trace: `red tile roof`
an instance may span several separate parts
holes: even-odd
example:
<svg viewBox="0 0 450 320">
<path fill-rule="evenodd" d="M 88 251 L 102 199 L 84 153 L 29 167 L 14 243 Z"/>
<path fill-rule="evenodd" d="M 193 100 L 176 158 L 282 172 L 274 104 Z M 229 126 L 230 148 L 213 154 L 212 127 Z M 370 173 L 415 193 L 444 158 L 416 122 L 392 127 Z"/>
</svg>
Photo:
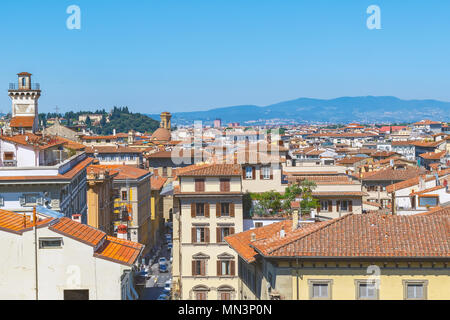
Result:
<svg viewBox="0 0 450 320">
<path fill-rule="evenodd" d="M 413 186 L 419 184 L 420 176 L 424 177 L 424 181 L 430 181 L 435 179 L 434 175 L 430 176 L 422 175 L 418 175 L 418 176 L 393 184 L 390 185 L 386 187 L 386 191 L 389 193 Z M 450 174 L 450 169 L 446 169 L 437 172 L 439 178 L 447 175 Z"/>
<path fill-rule="evenodd" d="M 136 154 L 140 154 L 143 152 L 142 151 L 136 148 L 127 147 L 123 146 L 92 146 L 86 148 L 86 153 L 91 154 L 99 153 L 100 154 L 123 153 L 127 153 L 127 154 L 131 153 Z"/>
<path fill-rule="evenodd" d="M 29 216 L 24 216 L 23 214 L 19 214 L 14 212 L 3 210 L 0 209 L 0 230 L 3 230 L 16 233 L 21 233 L 25 231 L 30 230 L 33 226 L 33 222 Z M 37 226 L 43 225 L 53 220 L 51 217 L 47 219 L 41 219 L 37 221 Z"/>
<path fill-rule="evenodd" d="M 126 265 L 130 266 L 134 264 L 139 256 L 144 246 L 141 244 L 113 237 L 107 236 L 103 244 L 98 248 L 94 254 L 95 257 L 117 262 Z"/>
<path fill-rule="evenodd" d="M 289 228 L 290 223 L 285 221 L 262 228 L 257 233 L 263 235 L 253 242 L 249 241 L 252 230 L 230 236 L 225 239 L 230 245 L 234 249 L 248 262 L 254 261 L 256 252 L 266 257 L 343 258 L 353 258 L 357 259 L 361 257 L 382 258 L 450 258 L 450 243 L 448 235 L 449 229 L 450 207 L 426 215 L 416 216 L 398 216 L 375 214 L 356 215 L 350 214 L 330 221 L 314 224 L 291 232 Z M 285 225 L 286 236 L 281 239 L 279 231 Z"/>
<path fill-rule="evenodd" d="M 157 176 L 152 176 L 150 181 L 151 185 L 151 189 L 154 190 L 160 190 L 164 185 L 168 179 L 169 178 Z"/>
<path fill-rule="evenodd" d="M 419 156 L 424 159 L 433 160 L 439 160 L 445 156 L 446 152 L 445 149 L 444 151 L 438 152 L 432 152 L 420 154 Z"/>
<path fill-rule="evenodd" d="M 362 173 L 362 178 L 359 180 L 366 181 L 401 181 L 409 179 L 420 175 L 426 173 L 426 170 L 418 168 L 412 167 L 413 168 L 399 169 L 387 168 L 372 172 Z"/>
<path fill-rule="evenodd" d="M 10 122 L 10 127 L 21 128 L 19 127 L 25 128 L 29 128 L 33 127 L 35 118 L 34 116 L 15 116 L 17 117 L 13 117 Z"/>
<path fill-rule="evenodd" d="M 48 228 L 55 232 L 66 236 L 73 239 L 84 243 L 94 247 L 98 245 L 107 235 L 103 232 L 90 226 L 81 224 L 68 218 L 63 217 L 55 224 Z"/>
<path fill-rule="evenodd" d="M 236 164 L 196 164 L 198 165 L 193 165 L 178 169 L 177 170 L 177 176 L 242 176 L 242 171 L 241 166 Z"/>
<path fill-rule="evenodd" d="M 151 175 L 149 171 L 131 166 L 123 165 L 96 165 L 96 167 L 101 168 L 108 169 L 110 172 L 110 174 L 118 173 L 118 175 L 114 178 L 118 180 L 129 179 L 139 179 L 143 178 L 147 175 Z"/>
</svg>

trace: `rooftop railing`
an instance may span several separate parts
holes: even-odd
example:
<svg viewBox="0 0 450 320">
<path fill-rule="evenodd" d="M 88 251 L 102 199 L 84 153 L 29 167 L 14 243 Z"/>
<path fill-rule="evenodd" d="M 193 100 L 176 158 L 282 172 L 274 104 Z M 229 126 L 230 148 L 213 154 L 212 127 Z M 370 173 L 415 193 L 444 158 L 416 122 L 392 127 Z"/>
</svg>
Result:
<svg viewBox="0 0 450 320">
<path fill-rule="evenodd" d="M 17 83 L 10 83 L 9 86 L 9 90 L 21 90 L 25 91 L 30 90 L 40 90 L 40 84 L 38 83 L 32 83 L 29 89 L 25 86 L 19 86 L 19 84 Z"/>
</svg>

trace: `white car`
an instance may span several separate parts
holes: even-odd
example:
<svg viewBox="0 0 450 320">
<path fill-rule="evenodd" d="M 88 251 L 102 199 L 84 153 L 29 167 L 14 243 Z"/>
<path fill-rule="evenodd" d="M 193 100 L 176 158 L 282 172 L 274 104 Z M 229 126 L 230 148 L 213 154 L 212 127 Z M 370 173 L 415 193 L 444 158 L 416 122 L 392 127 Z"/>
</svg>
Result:
<svg viewBox="0 0 450 320">
<path fill-rule="evenodd" d="M 164 292 L 166 293 L 170 293 L 171 289 L 171 280 L 169 280 L 165 282 L 164 288 Z"/>
<path fill-rule="evenodd" d="M 166 264 L 167 262 L 166 258 L 165 257 L 161 257 L 160 259 L 159 257 L 159 264 L 161 265 L 162 264 Z"/>
</svg>

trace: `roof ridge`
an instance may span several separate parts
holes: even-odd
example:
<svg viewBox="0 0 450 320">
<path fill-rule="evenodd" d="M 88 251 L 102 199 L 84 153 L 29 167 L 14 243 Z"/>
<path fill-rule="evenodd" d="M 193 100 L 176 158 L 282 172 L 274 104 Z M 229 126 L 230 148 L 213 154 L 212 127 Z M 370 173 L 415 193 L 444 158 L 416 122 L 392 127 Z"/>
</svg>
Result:
<svg viewBox="0 0 450 320">
<path fill-rule="evenodd" d="M 334 224 L 337 222 L 342 220 L 347 217 L 352 216 L 353 216 L 353 213 L 337 218 L 330 221 L 324 221 L 322 225 L 316 226 L 318 228 L 313 229 L 305 234 L 301 235 L 300 236 L 300 237 L 294 239 L 294 238 L 290 241 L 286 243 L 280 245 L 268 251 L 269 254 L 286 246 L 296 241 L 298 241 L 319 231 L 324 229 L 329 226 Z M 298 229 L 294 231 L 294 232 L 298 230 L 302 229 Z"/>
</svg>

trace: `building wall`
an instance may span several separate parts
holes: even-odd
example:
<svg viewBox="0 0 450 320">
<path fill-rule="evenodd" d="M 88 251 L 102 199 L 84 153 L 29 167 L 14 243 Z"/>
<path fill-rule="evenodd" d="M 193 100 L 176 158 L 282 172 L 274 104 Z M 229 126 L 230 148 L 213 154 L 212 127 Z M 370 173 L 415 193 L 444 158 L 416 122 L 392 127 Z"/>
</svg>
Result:
<svg viewBox="0 0 450 320">
<path fill-rule="evenodd" d="M 243 267 L 252 271 L 256 270 L 256 275 L 252 274 L 257 284 L 247 285 L 247 281 L 240 275 L 241 299 L 259 299 L 263 300 L 270 299 L 268 291 L 269 284 L 273 292 L 280 294 L 282 300 L 307 300 L 311 298 L 309 281 L 331 281 L 331 300 L 357 300 L 357 291 L 356 280 L 362 280 L 369 281 L 374 273 L 367 268 L 371 265 L 380 267 L 379 285 L 379 300 L 401 300 L 405 299 L 403 280 L 414 280 L 427 281 L 427 300 L 448 300 L 450 296 L 448 289 L 450 285 L 450 276 L 443 263 L 435 263 L 434 268 L 430 262 L 413 262 L 409 264 L 404 262 L 374 263 L 367 263 L 357 262 L 357 258 L 353 262 L 343 261 L 323 261 L 314 263 L 298 260 L 298 268 L 296 259 L 280 261 L 273 264 L 265 259 L 249 264 L 242 262 Z M 268 281 L 270 272 L 272 276 L 272 282 Z"/>
<path fill-rule="evenodd" d="M 269 191 L 274 190 L 278 192 L 284 192 L 286 187 L 287 186 L 282 184 L 282 179 L 281 166 L 277 167 L 273 167 L 273 179 L 261 179 L 261 166 L 252 166 L 255 167 L 255 179 L 246 179 L 243 175 L 242 182 L 243 192 L 261 193 Z M 246 168 L 246 164 L 241 167 Z"/>
<path fill-rule="evenodd" d="M 205 192 L 220 192 L 220 178 L 216 177 L 209 177 L 205 179 Z M 181 186 L 181 192 L 195 192 L 195 178 L 191 177 L 182 177 L 181 180 L 182 181 Z M 241 177 L 230 177 L 230 192 L 241 192 Z"/>
<path fill-rule="evenodd" d="M 38 239 L 42 237 L 63 238 L 63 249 L 38 249 L 38 282 L 39 300 L 61 300 L 64 296 L 64 290 L 83 289 L 89 290 L 89 299 L 94 300 L 100 299 L 109 300 L 121 300 L 121 276 L 125 269 L 131 269 L 116 263 L 93 257 L 93 248 L 80 242 L 56 233 L 46 228 L 42 228 L 37 231 Z M 35 258 L 34 231 L 25 232 L 22 236 L 0 230 L 0 240 L 3 244 L 0 249 L 0 299 L 9 300 L 17 299 L 22 300 L 36 300 L 35 285 Z"/>
<path fill-rule="evenodd" d="M 243 219 L 242 196 L 221 196 L 220 199 L 204 197 L 200 195 L 188 199 L 181 198 L 181 213 L 179 222 L 174 221 L 174 279 L 181 274 L 181 299 L 193 299 L 194 297 L 192 290 L 195 286 L 200 285 L 207 286 L 210 290 L 207 295 L 207 299 L 212 300 L 218 299 L 218 293 L 217 288 L 224 286 L 232 287 L 234 291 L 231 299 L 237 299 L 238 288 L 237 267 L 237 254 L 225 243 L 216 243 L 216 231 L 219 226 L 233 227 L 236 233 L 243 231 Z M 235 267 L 235 276 L 217 276 L 217 266 L 218 256 L 222 254 L 227 254 L 234 257 Z M 206 276 L 198 277 L 192 276 L 192 264 L 193 256 L 200 253 L 210 256 L 206 263 Z M 192 228 L 197 225 L 209 227 L 210 237 L 210 242 L 206 244 L 202 244 L 192 243 Z M 235 217 L 216 217 L 216 202 L 233 202 L 235 205 Z M 210 211 L 210 217 L 191 217 L 191 203 L 195 202 L 209 203 Z M 177 241 L 177 235 L 178 229 L 181 236 L 179 241 Z M 211 178 L 211 181 L 216 181 L 218 185 L 218 180 Z M 179 258 L 175 256 L 179 250 Z M 182 180 L 182 190 L 184 180 Z"/>
</svg>

